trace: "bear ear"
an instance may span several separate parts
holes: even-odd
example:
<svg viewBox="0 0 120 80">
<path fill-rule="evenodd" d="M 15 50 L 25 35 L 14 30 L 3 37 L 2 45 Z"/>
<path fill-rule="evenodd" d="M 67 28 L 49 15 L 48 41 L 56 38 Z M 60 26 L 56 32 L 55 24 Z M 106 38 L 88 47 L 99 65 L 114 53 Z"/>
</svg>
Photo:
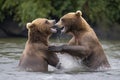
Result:
<svg viewBox="0 0 120 80">
<path fill-rule="evenodd" d="M 33 27 L 33 24 L 31 23 L 27 23 L 26 26 L 27 29 L 29 29 Z"/>
<path fill-rule="evenodd" d="M 79 10 L 78 11 L 77 10 L 75 14 L 77 14 L 75 15 L 79 17 L 82 16 L 82 12 Z"/>
</svg>

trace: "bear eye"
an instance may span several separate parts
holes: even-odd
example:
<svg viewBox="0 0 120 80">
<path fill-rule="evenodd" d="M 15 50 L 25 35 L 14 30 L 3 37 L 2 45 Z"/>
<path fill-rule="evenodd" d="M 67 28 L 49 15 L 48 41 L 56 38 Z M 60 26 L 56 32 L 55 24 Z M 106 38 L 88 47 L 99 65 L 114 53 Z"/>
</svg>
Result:
<svg viewBox="0 0 120 80">
<path fill-rule="evenodd" d="M 45 23 L 48 24 L 49 24 L 48 20 L 46 20 Z"/>
<path fill-rule="evenodd" d="M 64 20 L 66 19 L 61 19 L 62 22 L 66 21 Z"/>
</svg>

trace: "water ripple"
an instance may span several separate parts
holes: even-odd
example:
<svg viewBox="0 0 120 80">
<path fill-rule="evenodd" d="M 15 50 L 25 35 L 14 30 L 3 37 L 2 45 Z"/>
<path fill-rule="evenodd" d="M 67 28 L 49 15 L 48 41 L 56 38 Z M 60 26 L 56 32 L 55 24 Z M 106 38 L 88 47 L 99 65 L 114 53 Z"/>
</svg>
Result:
<svg viewBox="0 0 120 80">
<path fill-rule="evenodd" d="M 120 80 L 120 42 L 102 41 L 101 42 L 110 63 L 112 68 L 110 70 L 106 71 L 99 71 L 95 72 L 83 71 L 80 65 L 77 64 L 76 61 L 72 60 L 73 59 L 69 56 L 67 56 L 59 54 L 58 55 L 62 63 L 62 64 L 65 68 L 65 70 L 58 70 L 54 68 L 51 66 L 49 66 L 49 71 L 48 73 L 34 72 L 28 72 L 22 71 L 17 68 L 22 51 L 23 51 L 26 39 L 18 38 L 14 38 L 10 39 L 0 39 L 0 80 L 89 80 Z M 56 45 L 60 45 L 65 43 L 60 43 L 60 40 L 59 43 L 51 43 L 51 44 Z M 54 42 L 56 40 L 52 41 Z M 82 70 L 79 70 L 80 69 Z"/>
</svg>

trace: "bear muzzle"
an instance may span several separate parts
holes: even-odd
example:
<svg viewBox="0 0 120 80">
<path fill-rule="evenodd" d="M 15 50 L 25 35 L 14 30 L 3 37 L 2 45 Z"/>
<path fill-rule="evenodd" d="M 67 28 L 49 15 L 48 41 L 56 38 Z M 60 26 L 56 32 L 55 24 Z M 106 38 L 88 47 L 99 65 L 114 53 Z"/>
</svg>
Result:
<svg viewBox="0 0 120 80">
<path fill-rule="evenodd" d="M 56 21 L 54 20 L 47 20 L 54 25 L 51 27 L 50 28 L 52 33 L 56 33 L 57 31 L 55 27 L 55 25 Z"/>
</svg>

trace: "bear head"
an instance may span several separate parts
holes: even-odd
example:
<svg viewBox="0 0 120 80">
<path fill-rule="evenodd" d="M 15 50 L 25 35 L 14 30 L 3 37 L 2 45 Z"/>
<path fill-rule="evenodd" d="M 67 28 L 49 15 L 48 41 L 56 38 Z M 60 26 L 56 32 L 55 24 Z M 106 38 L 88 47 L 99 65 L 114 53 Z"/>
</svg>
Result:
<svg viewBox="0 0 120 80">
<path fill-rule="evenodd" d="M 82 16 L 82 12 L 80 11 L 75 11 L 77 12 L 73 12 L 66 14 L 62 17 L 60 19 L 55 25 L 59 27 L 59 28 L 63 28 L 62 31 L 62 32 L 66 33 L 71 32 L 78 30 L 81 30 L 83 28 L 82 25 L 82 20 L 83 20 Z"/>
<path fill-rule="evenodd" d="M 56 22 L 54 21 L 56 20 L 49 20 L 45 18 L 39 18 L 34 20 L 30 23 L 27 23 L 26 28 L 27 26 L 28 32 L 28 37 L 29 37 L 31 41 L 36 42 L 40 40 L 43 41 L 47 39 L 52 33 L 56 33 L 57 31 L 57 30 L 53 28 Z"/>
<path fill-rule="evenodd" d="M 30 32 L 34 31 L 38 31 L 38 32 L 46 34 L 47 33 L 51 34 L 52 33 L 56 33 L 56 29 L 53 28 L 54 24 L 56 23 L 55 20 L 50 20 L 43 18 L 39 18 L 34 20 L 33 19 L 32 23 L 27 23 L 26 28 L 27 26 L 27 28 Z"/>
</svg>

